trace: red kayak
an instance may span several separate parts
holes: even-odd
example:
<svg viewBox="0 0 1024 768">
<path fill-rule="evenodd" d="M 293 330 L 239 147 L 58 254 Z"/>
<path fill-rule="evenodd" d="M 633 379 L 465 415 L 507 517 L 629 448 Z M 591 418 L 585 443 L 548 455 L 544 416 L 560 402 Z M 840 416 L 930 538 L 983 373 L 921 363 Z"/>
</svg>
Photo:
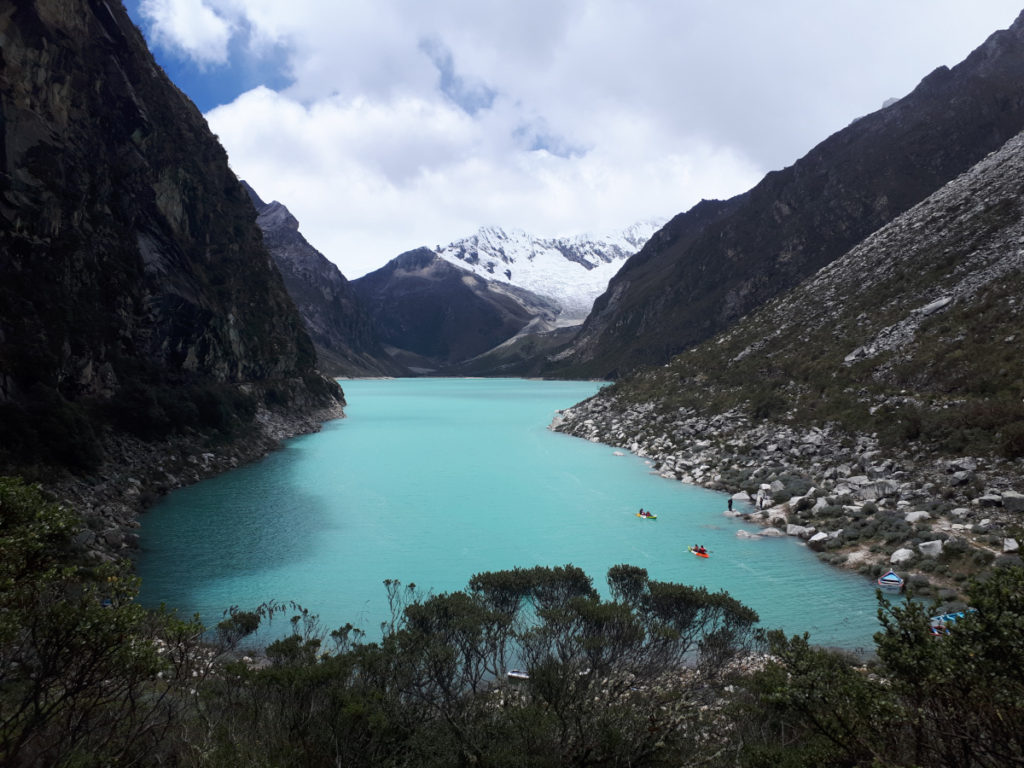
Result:
<svg viewBox="0 0 1024 768">
<path fill-rule="evenodd" d="M 688 547 L 689 552 L 696 556 L 705 558 L 709 558 L 709 553 L 705 552 L 700 552 L 696 550 L 693 546 Z"/>
</svg>

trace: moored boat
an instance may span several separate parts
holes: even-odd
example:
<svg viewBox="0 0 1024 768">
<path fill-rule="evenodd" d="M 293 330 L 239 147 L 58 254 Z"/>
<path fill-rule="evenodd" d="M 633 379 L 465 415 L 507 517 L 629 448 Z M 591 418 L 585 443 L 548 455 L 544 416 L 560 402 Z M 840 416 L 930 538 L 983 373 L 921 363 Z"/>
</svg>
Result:
<svg viewBox="0 0 1024 768">
<path fill-rule="evenodd" d="M 934 636 L 940 636 L 949 634 L 949 626 L 955 623 L 960 619 L 964 618 L 967 613 L 972 612 L 977 609 L 967 608 L 966 610 L 958 612 L 952 612 L 930 617 L 930 634 Z"/>
<path fill-rule="evenodd" d="M 894 571 L 890 570 L 885 574 L 877 579 L 877 584 L 879 588 L 889 591 L 898 592 L 904 588 L 905 580 L 897 575 Z"/>
</svg>

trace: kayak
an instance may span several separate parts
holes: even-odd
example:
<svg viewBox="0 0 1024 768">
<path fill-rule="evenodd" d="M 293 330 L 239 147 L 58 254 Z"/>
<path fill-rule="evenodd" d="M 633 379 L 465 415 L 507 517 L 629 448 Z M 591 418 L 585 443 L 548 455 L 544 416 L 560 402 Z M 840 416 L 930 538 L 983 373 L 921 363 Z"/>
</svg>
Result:
<svg viewBox="0 0 1024 768">
<path fill-rule="evenodd" d="M 640 513 L 636 513 L 635 517 L 636 516 L 643 519 L 657 519 L 657 514 L 641 515 Z"/>
<path fill-rule="evenodd" d="M 709 553 L 703 553 L 696 551 L 694 547 L 690 546 L 687 550 L 692 554 L 696 556 L 705 558 L 709 558 Z"/>
</svg>

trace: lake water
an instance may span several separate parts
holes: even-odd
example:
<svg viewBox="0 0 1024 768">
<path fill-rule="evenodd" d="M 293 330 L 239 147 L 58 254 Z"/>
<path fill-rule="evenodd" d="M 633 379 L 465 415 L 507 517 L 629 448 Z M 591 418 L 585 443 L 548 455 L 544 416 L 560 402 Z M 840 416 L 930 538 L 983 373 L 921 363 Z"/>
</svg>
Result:
<svg viewBox="0 0 1024 768">
<path fill-rule="evenodd" d="M 474 573 L 524 566 L 573 564 L 584 569 L 606 595 L 604 576 L 611 565 L 626 563 L 647 568 L 652 578 L 725 590 L 758 612 L 763 625 L 811 635 L 812 642 L 852 649 L 869 647 L 877 625 L 873 584 L 864 578 L 825 566 L 797 539 L 752 540 L 736 537 L 739 528 L 758 529 L 723 515 L 728 496 L 657 477 L 642 459 L 546 429 L 555 413 L 597 392 L 598 383 L 479 379 L 402 379 L 386 381 L 344 381 L 347 418 L 326 424 L 320 433 L 294 439 L 264 460 L 172 493 L 142 518 L 139 570 L 143 583 L 140 599 L 149 606 L 163 602 L 188 614 L 196 612 L 211 626 L 229 605 L 251 608 L 267 600 L 295 601 L 319 615 L 327 629 L 351 622 L 375 638 L 387 613 L 385 578 L 439 592 L 462 589 Z M 709 560 L 691 556 L 686 547 L 699 542 L 712 551 Z M 639 507 L 655 511 L 658 520 L 636 518 Z"/>
</svg>

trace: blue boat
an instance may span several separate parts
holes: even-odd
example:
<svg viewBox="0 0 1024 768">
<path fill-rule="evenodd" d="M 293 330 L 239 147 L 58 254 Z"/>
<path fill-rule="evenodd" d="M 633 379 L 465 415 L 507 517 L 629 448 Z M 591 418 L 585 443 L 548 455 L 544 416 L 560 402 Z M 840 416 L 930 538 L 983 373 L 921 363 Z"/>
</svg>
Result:
<svg viewBox="0 0 1024 768">
<path fill-rule="evenodd" d="M 939 636 L 949 634 L 949 626 L 965 616 L 969 612 L 973 612 L 977 609 L 969 608 L 964 611 L 942 614 L 936 616 L 930 617 L 930 631 L 931 635 Z"/>
<path fill-rule="evenodd" d="M 898 576 L 894 571 L 891 570 L 877 579 L 877 584 L 879 588 L 884 590 L 898 592 L 902 590 L 905 583 L 904 579 Z"/>
</svg>

